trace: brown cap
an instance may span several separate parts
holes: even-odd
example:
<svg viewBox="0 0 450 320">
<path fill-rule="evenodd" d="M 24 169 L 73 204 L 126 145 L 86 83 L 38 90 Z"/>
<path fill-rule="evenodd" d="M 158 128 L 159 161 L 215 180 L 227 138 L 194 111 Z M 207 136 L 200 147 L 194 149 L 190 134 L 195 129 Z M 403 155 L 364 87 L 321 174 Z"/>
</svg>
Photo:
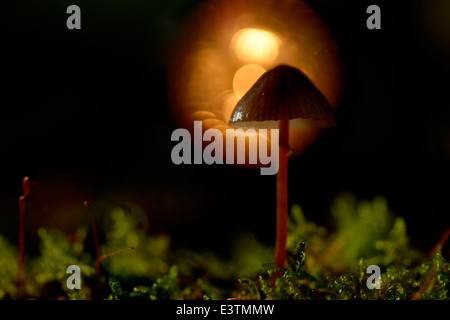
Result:
<svg viewBox="0 0 450 320">
<path fill-rule="evenodd" d="M 335 126 L 335 117 L 334 112 L 326 99 L 303 72 L 296 68 L 284 65 L 280 65 L 262 75 L 249 90 L 240 100 L 233 111 L 228 124 L 232 126 L 255 128 L 278 128 L 278 124 L 279 120 L 290 120 L 289 125 L 293 128 L 321 128 Z"/>
</svg>

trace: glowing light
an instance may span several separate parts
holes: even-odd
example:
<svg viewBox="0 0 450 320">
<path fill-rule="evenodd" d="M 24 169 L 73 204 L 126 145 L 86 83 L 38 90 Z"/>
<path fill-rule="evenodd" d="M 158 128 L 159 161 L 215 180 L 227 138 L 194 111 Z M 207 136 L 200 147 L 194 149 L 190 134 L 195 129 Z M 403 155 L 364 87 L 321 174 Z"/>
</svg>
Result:
<svg viewBox="0 0 450 320">
<path fill-rule="evenodd" d="M 270 63 L 277 59 L 279 42 L 278 38 L 272 33 L 264 30 L 249 28 L 243 29 L 236 33 L 232 41 L 232 47 L 234 47 L 235 53 L 239 60 L 252 63 Z"/>
<path fill-rule="evenodd" d="M 223 131 L 229 128 L 228 123 L 231 114 L 238 101 L 264 72 L 281 64 L 285 64 L 301 69 L 324 95 L 334 109 L 337 105 L 341 90 L 341 62 L 338 48 L 327 26 L 308 4 L 299 0 L 265 0 L 253 1 L 231 0 L 215 0 L 206 6 L 200 6 L 197 17 L 203 17 L 192 20 L 184 41 L 177 50 L 176 58 L 169 79 L 171 91 L 170 97 L 174 108 L 173 114 L 182 127 L 191 128 L 193 120 L 202 120 L 205 128 L 215 127 Z M 317 138 L 320 132 L 316 130 L 290 128 L 290 145 L 294 156 L 299 154 Z"/>
<path fill-rule="evenodd" d="M 259 78 L 260 76 L 266 72 L 266 69 L 258 65 L 250 64 L 242 67 L 235 73 L 233 81 L 233 89 L 238 99 L 242 98 L 242 97 L 251 87 Z"/>
<path fill-rule="evenodd" d="M 233 92 L 232 92 L 225 98 L 222 107 L 222 111 L 224 115 L 224 120 L 227 121 L 230 117 L 236 105 L 239 100 L 235 93 Z"/>
</svg>

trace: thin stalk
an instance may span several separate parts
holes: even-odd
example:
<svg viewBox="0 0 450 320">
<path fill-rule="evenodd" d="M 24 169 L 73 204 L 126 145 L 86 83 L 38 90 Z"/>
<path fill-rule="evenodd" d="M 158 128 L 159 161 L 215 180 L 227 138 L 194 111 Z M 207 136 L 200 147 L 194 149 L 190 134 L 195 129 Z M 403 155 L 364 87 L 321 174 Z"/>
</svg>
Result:
<svg viewBox="0 0 450 320">
<path fill-rule="evenodd" d="M 412 300 L 420 300 L 422 297 L 422 295 L 428 287 L 430 285 L 431 281 L 435 276 L 437 271 L 435 266 L 432 266 L 431 271 L 430 269 L 429 273 L 422 284 L 419 289 L 414 295 L 411 299 Z"/>
<path fill-rule="evenodd" d="M 96 249 L 96 268 L 98 280 L 100 281 L 100 250 L 98 238 L 96 230 L 94 216 L 92 211 L 90 202 L 89 201 L 85 201 L 84 204 L 88 209 L 90 216 L 92 226 L 93 230 L 94 237 Z"/>
<path fill-rule="evenodd" d="M 432 257 L 440 250 L 442 249 L 445 244 L 447 240 L 450 235 L 450 228 L 447 228 L 444 232 L 437 244 L 435 246 L 430 255 Z"/>
<path fill-rule="evenodd" d="M 24 217 L 27 203 L 31 189 L 35 186 L 35 182 L 30 180 L 29 176 L 25 176 L 22 181 L 22 194 L 19 198 L 18 205 L 19 203 L 19 254 L 17 271 L 16 278 L 16 284 L 17 294 L 19 294 L 19 290 L 22 289 L 25 291 L 25 281 L 21 281 L 23 276 L 25 279 L 25 259 L 24 236 Z"/>
<path fill-rule="evenodd" d="M 120 249 L 115 251 L 108 254 L 106 254 L 100 257 L 99 260 L 100 261 L 101 261 L 117 254 L 122 252 L 127 251 L 134 250 L 134 247 L 130 247 L 128 248 Z"/>
<path fill-rule="evenodd" d="M 275 263 L 279 267 L 284 268 L 286 259 L 286 248 L 287 230 L 288 208 L 287 172 L 288 168 L 288 161 L 287 157 L 289 150 L 289 120 L 280 120 L 279 147 L 279 167 L 277 175 L 277 211 L 276 228 Z M 279 272 L 275 272 L 273 279 L 273 284 L 280 274 Z"/>
</svg>

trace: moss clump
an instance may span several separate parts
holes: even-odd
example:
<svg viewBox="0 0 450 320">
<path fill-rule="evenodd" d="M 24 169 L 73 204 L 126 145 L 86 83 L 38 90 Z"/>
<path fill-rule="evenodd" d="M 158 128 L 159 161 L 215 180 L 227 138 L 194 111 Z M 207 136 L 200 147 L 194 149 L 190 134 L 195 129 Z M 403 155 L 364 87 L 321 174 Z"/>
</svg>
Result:
<svg viewBox="0 0 450 320">
<path fill-rule="evenodd" d="M 108 228 L 104 231 L 105 242 L 101 247 L 101 253 L 105 254 L 131 246 L 137 248 L 132 251 L 121 252 L 102 261 L 101 278 L 97 279 L 95 267 L 95 255 L 86 252 L 84 245 L 87 234 L 86 227 L 81 227 L 73 238 L 56 230 L 39 229 L 40 255 L 27 258 L 26 297 L 49 299 L 94 299 L 103 298 L 112 300 L 141 299 L 155 300 L 162 299 L 220 299 L 235 298 L 239 299 L 348 300 L 397 300 L 420 299 L 449 300 L 449 265 L 439 249 L 431 256 L 410 247 L 404 220 L 391 213 L 383 196 L 370 201 L 359 201 L 351 194 L 340 194 L 332 204 L 331 212 L 335 225 L 333 232 L 307 220 L 300 206 L 292 206 L 288 224 L 288 260 L 286 269 L 281 269 L 270 263 L 273 258 L 273 248 L 260 242 L 250 232 L 237 237 L 232 259 L 219 258 L 211 252 L 196 252 L 172 248 L 168 235 L 147 235 L 138 225 L 131 214 L 119 206 L 110 212 Z M 0 299 L 18 298 L 15 282 L 18 253 L 16 248 L 0 235 Z M 73 264 L 80 266 L 82 274 L 82 290 L 68 290 L 66 284 L 66 267 Z M 366 271 L 369 265 L 376 265 L 380 267 L 379 289 L 369 289 L 366 282 L 372 274 Z M 271 275 L 276 271 L 281 273 L 274 284 Z"/>
</svg>

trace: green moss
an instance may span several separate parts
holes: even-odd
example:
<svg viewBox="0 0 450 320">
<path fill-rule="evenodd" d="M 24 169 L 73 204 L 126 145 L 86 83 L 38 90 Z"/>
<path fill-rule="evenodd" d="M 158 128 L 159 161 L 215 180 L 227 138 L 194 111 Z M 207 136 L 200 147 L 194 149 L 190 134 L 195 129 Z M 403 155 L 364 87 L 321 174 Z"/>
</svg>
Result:
<svg viewBox="0 0 450 320">
<path fill-rule="evenodd" d="M 384 197 L 378 197 L 370 201 L 356 199 L 352 194 L 344 193 L 337 196 L 331 208 L 331 216 L 334 220 L 335 228 L 328 230 L 307 219 L 299 205 L 293 206 L 289 217 L 287 246 L 288 258 L 285 269 L 271 264 L 274 248 L 263 244 L 252 233 L 244 233 L 235 237 L 231 257 L 220 258 L 212 252 L 194 252 L 189 250 L 173 248 L 168 235 L 148 235 L 138 225 L 131 214 L 119 206 L 110 212 L 108 227 L 104 232 L 105 240 L 100 253 L 105 254 L 129 247 L 136 247 L 133 251 L 122 252 L 101 261 L 100 287 L 96 276 L 95 261 L 92 255 L 85 251 L 84 244 L 88 235 L 86 227 L 79 228 L 75 237 L 70 238 L 56 230 L 38 229 L 40 240 L 40 255 L 27 258 L 27 292 L 30 297 L 42 298 L 89 299 L 100 297 L 113 300 L 138 299 L 241 299 L 346 300 L 399 300 L 420 299 L 449 300 L 449 263 L 439 251 L 431 257 L 410 247 L 405 220 L 392 214 Z M 15 298 L 15 280 L 18 254 L 17 249 L 0 235 L 0 298 Z M 80 266 L 82 271 L 82 290 L 68 290 L 66 286 L 66 267 L 73 264 Z M 371 274 L 366 271 L 369 265 L 378 265 L 381 271 L 380 289 L 368 289 L 367 281 Z M 57 290 L 52 295 L 48 291 L 56 286 Z M 279 275 L 274 284 L 273 279 L 274 272 Z"/>
<path fill-rule="evenodd" d="M 137 223 L 132 217 L 130 213 L 120 207 L 115 207 L 109 214 L 108 222 L 110 226 L 106 232 L 106 243 L 101 246 L 101 254 L 106 254 L 129 247 L 134 247 L 135 250 L 128 252 L 124 252 L 106 259 L 102 264 L 110 275 L 124 279 L 132 277 L 145 277 L 154 280 L 168 272 L 170 266 L 168 263 L 170 252 L 170 238 L 166 235 L 150 236 L 146 235 L 142 229 L 138 228 Z"/>
<path fill-rule="evenodd" d="M 18 252 L 17 248 L 12 245 L 6 238 L 0 235 L 0 291 L 0 300 L 12 296 L 15 290 L 15 279 L 17 267 L 18 256 Z"/>
</svg>

